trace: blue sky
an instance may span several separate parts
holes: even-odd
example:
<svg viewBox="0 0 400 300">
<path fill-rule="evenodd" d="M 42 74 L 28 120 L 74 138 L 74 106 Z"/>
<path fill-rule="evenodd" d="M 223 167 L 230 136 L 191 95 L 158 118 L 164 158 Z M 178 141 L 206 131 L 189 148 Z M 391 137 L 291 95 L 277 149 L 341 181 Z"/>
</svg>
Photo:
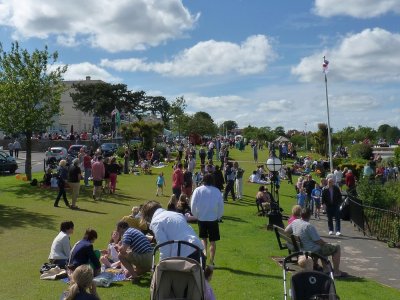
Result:
<svg viewBox="0 0 400 300">
<path fill-rule="evenodd" d="M 50 51 L 59 51 L 59 63 L 70 65 L 65 80 L 80 80 L 87 76 L 113 83 L 126 83 L 131 90 L 143 90 L 150 96 L 162 95 L 172 102 L 176 97 L 184 96 L 188 105 L 187 112 L 206 111 L 217 123 L 233 119 L 241 126 L 282 126 L 286 129 L 303 129 L 316 130 L 317 124 L 327 121 L 322 57 L 326 55 L 329 62 L 328 85 L 331 125 L 336 130 L 349 126 L 368 126 L 376 128 L 385 123 L 399 127 L 400 36 L 400 0 L 317 0 L 313 1 L 221 0 L 121 0 L 117 1 L 103 0 L 68 1 L 0 0 L 0 37 L 4 48 L 8 50 L 12 40 L 18 40 L 21 46 L 29 49 L 49 47 Z"/>
</svg>

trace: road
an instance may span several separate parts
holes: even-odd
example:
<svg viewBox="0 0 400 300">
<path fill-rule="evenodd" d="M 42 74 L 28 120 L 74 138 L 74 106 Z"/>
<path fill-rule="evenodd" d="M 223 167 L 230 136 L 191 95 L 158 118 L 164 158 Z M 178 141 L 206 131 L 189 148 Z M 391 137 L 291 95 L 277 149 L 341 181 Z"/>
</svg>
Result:
<svg viewBox="0 0 400 300">
<path fill-rule="evenodd" d="M 43 171 L 43 162 L 45 155 L 44 153 L 40 152 L 32 152 L 32 173 L 37 172 Z M 19 156 L 17 160 L 18 166 L 19 167 L 16 172 L 17 173 L 24 174 L 25 172 L 25 164 L 26 152 L 24 151 L 20 151 Z"/>
</svg>

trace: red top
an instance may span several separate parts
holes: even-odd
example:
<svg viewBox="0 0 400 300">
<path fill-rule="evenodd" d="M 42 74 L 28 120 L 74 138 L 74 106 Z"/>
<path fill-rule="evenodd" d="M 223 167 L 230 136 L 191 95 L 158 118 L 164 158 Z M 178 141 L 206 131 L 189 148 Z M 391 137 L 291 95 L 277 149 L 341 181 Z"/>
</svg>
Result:
<svg viewBox="0 0 400 300">
<path fill-rule="evenodd" d="M 83 165 L 85 169 L 90 169 L 91 167 L 91 159 L 92 159 L 89 155 L 85 155 L 83 159 Z"/>
<path fill-rule="evenodd" d="M 174 172 L 172 178 L 172 188 L 179 188 L 183 185 L 184 179 L 183 173 L 181 169 L 177 168 Z"/>
<path fill-rule="evenodd" d="M 346 183 L 347 186 L 350 187 L 355 186 L 355 178 L 354 174 L 350 173 L 346 173 L 345 179 Z"/>
</svg>

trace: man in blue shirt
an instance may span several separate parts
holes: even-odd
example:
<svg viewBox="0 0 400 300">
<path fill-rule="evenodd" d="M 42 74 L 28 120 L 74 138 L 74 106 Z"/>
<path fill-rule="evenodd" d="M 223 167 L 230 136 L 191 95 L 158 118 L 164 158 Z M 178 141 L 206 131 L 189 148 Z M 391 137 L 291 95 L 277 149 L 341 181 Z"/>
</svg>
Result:
<svg viewBox="0 0 400 300">
<path fill-rule="evenodd" d="M 117 225 L 117 230 L 122 238 L 122 245 L 116 246 L 119 253 L 118 257 L 123 265 L 127 270 L 130 273 L 126 275 L 132 279 L 132 282 L 136 282 L 138 277 L 146 272 L 150 271 L 152 264 L 152 258 L 153 248 L 152 248 L 148 238 L 140 231 L 134 228 L 130 228 L 127 222 L 121 221 Z"/>
</svg>

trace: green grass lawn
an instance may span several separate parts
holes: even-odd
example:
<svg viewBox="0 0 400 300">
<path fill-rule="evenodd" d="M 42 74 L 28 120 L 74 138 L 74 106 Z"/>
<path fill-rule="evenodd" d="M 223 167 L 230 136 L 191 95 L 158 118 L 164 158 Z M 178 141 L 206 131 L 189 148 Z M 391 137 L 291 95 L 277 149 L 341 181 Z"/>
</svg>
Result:
<svg viewBox="0 0 400 300">
<path fill-rule="evenodd" d="M 91 189 L 82 187 L 78 203 L 81 210 L 76 211 L 65 208 L 60 200 L 60 208 L 54 208 L 53 204 L 57 191 L 31 187 L 28 183 L 18 180 L 13 176 L 0 176 L 0 230 L 1 250 L 0 254 L 1 270 L 0 299 L 58 299 L 62 291 L 68 288 L 62 281 L 44 281 L 39 279 L 39 268 L 47 259 L 52 240 L 57 235 L 60 222 L 64 220 L 72 220 L 75 224 L 75 231 L 71 238 L 71 245 L 81 238 L 87 226 L 97 230 L 99 237 L 95 244 L 95 248 L 102 249 L 106 248 L 111 232 L 120 218 L 130 213 L 131 207 L 152 199 L 158 200 L 163 204 L 167 203 L 168 197 L 155 197 L 157 168 L 152 175 L 122 175 L 118 177 L 117 193 L 108 197 L 102 201 L 94 202 L 91 198 Z M 217 242 L 216 266 L 211 284 L 218 299 L 283 299 L 282 269 L 270 258 L 274 256 L 283 256 L 287 253 L 278 249 L 274 233 L 266 230 L 267 218 L 257 217 L 254 199 L 259 185 L 244 183 L 245 198 L 239 203 L 234 203 L 230 200 L 225 206 L 224 221 L 221 225 L 221 241 Z M 379 284 L 365 279 L 336 280 L 337 291 L 342 299 L 400 299 L 400 291 Z M 118 283 L 109 288 L 99 288 L 99 294 L 102 299 L 148 299 L 149 295 L 150 276 L 146 276 L 139 285 L 133 285 L 129 282 Z M 239 164 L 247 171 L 244 176 L 246 180 L 255 167 L 249 147 L 242 153 L 231 149 L 231 157 L 239 161 L 247 161 Z M 294 188 L 283 182 L 281 190 L 281 204 L 287 214 L 294 203 Z M 172 171 L 171 166 L 161 169 L 166 176 L 167 184 L 166 194 L 170 194 L 171 175 Z M 267 154 L 265 150 L 259 153 L 260 161 L 266 162 Z M 42 174 L 36 174 L 36 178 L 41 179 Z"/>
</svg>

